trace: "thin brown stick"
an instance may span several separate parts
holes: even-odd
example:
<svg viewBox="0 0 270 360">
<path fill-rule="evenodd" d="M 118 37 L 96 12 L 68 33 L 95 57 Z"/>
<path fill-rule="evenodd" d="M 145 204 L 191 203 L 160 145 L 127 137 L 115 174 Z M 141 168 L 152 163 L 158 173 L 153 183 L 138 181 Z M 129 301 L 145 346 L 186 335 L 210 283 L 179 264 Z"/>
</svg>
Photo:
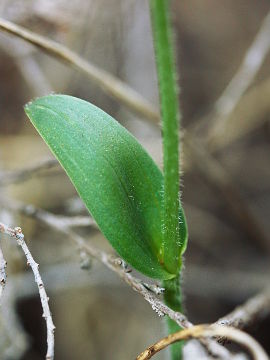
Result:
<svg viewBox="0 0 270 360">
<path fill-rule="evenodd" d="M 6 270 L 7 262 L 5 261 L 1 247 L 0 245 L 0 307 L 1 305 L 1 300 L 6 283 L 7 279 Z"/>
<path fill-rule="evenodd" d="M 136 360 L 147 360 L 153 357 L 154 355 L 168 346 L 174 343 L 182 340 L 186 340 L 194 338 L 205 338 L 218 336 L 219 337 L 225 337 L 231 340 L 236 342 L 246 348 L 252 355 L 254 360 L 269 360 L 268 356 L 261 346 L 256 340 L 246 333 L 240 330 L 226 326 L 216 325 L 198 325 L 192 327 L 188 329 L 185 329 L 170 335 L 162 339 L 153 345 L 149 347 L 138 356 L 137 356 Z"/>
<path fill-rule="evenodd" d="M 22 249 L 27 259 L 27 263 L 31 268 L 34 274 L 35 280 L 37 284 L 43 311 L 43 315 L 45 319 L 47 328 L 47 349 L 46 360 L 54 360 L 54 334 L 55 326 L 54 326 L 49 306 L 49 300 L 42 280 L 39 272 L 38 265 L 33 258 L 24 240 L 24 236 L 22 232 L 21 228 L 17 227 L 13 229 L 2 223 L 0 223 L 0 232 L 1 232 L 15 238 L 18 244 Z"/>
<path fill-rule="evenodd" d="M 155 124 L 159 121 L 159 115 L 155 108 L 138 93 L 126 84 L 109 73 L 99 68 L 93 64 L 85 60 L 75 53 L 63 45 L 28 30 L 20 26 L 6 20 L 0 18 L 0 29 L 16 36 L 32 44 L 52 56 L 68 64 L 72 67 L 81 71 L 87 75 L 95 83 L 102 87 L 105 92 L 133 111 L 138 115 L 142 115 Z"/>
</svg>

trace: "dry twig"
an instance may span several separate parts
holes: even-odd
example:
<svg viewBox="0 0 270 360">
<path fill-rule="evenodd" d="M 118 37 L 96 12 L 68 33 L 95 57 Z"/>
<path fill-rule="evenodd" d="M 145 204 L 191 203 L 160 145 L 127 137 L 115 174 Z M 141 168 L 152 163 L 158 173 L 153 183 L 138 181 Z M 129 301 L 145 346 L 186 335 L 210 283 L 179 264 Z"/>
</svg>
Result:
<svg viewBox="0 0 270 360">
<path fill-rule="evenodd" d="M 185 329 L 170 335 L 162 339 L 153 345 L 149 347 L 138 356 L 137 356 L 136 360 L 147 360 L 154 356 L 158 352 L 162 350 L 168 346 L 178 341 L 191 339 L 194 338 L 205 338 L 218 336 L 221 337 L 225 337 L 236 342 L 244 347 L 249 350 L 255 360 L 269 360 L 267 355 L 259 343 L 246 333 L 240 330 L 226 326 L 216 325 L 198 325 L 192 327 L 188 329 Z"/>
<path fill-rule="evenodd" d="M 156 124 L 159 120 L 159 116 L 154 107 L 139 94 L 126 84 L 109 73 L 99 68 L 93 64 L 85 60 L 75 53 L 63 45 L 28 30 L 20 26 L 6 20 L 0 18 L 0 29 L 4 31 L 15 35 L 36 46 L 50 55 L 54 57 L 87 74 L 89 78 L 102 88 L 106 93 L 116 99 L 123 104 L 136 113 L 145 117 Z"/>
<path fill-rule="evenodd" d="M 43 311 L 43 315 L 46 321 L 47 331 L 47 349 L 46 360 L 54 360 L 54 331 L 55 327 L 53 323 L 48 301 L 49 301 L 44 285 L 39 272 L 38 265 L 33 258 L 24 240 L 24 236 L 22 232 L 21 228 L 17 227 L 13 229 L 9 227 L 2 223 L 0 223 L 0 232 L 1 232 L 15 238 L 18 244 L 22 249 L 27 259 L 27 263 L 31 268 L 34 274 L 36 284 L 37 282 L 40 297 Z"/>
</svg>

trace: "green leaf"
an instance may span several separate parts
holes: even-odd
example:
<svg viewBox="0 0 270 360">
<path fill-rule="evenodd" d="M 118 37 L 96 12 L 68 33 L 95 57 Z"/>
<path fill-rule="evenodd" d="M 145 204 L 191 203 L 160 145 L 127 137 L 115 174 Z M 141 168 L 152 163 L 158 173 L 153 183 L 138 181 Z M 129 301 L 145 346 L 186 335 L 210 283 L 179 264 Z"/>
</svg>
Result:
<svg viewBox="0 0 270 360">
<path fill-rule="evenodd" d="M 172 279 L 176 274 L 171 273 L 164 268 L 161 250 L 162 246 L 161 221 L 161 195 L 163 184 L 163 178 L 162 173 L 151 158 L 131 134 L 110 116 L 95 106 L 85 101 L 67 95 L 50 95 L 36 100 L 26 105 L 25 110 L 32 123 L 48 145 L 67 173 L 85 204 L 97 223 L 100 229 L 122 258 L 138 270 L 148 276 L 161 279 Z"/>
</svg>

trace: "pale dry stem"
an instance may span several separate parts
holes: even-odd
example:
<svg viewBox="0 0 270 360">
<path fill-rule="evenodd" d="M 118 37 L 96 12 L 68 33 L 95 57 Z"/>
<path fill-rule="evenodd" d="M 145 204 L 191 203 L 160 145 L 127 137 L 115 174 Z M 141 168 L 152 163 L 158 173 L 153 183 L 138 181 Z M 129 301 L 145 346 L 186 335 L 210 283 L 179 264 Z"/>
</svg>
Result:
<svg viewBox="0 0 270 360">
<path fill-rule="evenodd" d="M 47 329 L 47 349 L 46 360 L 54 360 L 54 334 L 55 326 L 54 326 L 49 305 L 49 299 L 46 292 L 42 279 L 39 272 L 39 265 L 35 261 L 32 256 L 24 240 L 24 236 L 22 232 L 21 228 L 17 227 L 13 229 L 2 223 L 0 223 L 0 232 L 1 232 L 15 238 L 18 244 L 22 249 L 27 259 L 27 263 L 31 268 L 34 274 L 35 280 L 37 284 L 43 311 L 43 317 L 45 318 Z"/>
</svg>

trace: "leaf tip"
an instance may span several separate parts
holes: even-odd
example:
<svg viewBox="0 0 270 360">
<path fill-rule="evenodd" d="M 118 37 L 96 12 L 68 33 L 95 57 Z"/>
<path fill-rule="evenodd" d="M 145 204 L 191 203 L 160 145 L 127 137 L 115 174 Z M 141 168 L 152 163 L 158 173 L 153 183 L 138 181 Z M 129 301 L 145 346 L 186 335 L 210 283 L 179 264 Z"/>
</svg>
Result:
<svg viewBox="0 0 270 360">
<path fill-rule="evenodd" d="M 31 104 L 32 106 L 32 101 L 29 102 L 24 105 L 24 110 L 27 115 L 28 115 L 29 111 L 30 113 Z"/>
</svg>

